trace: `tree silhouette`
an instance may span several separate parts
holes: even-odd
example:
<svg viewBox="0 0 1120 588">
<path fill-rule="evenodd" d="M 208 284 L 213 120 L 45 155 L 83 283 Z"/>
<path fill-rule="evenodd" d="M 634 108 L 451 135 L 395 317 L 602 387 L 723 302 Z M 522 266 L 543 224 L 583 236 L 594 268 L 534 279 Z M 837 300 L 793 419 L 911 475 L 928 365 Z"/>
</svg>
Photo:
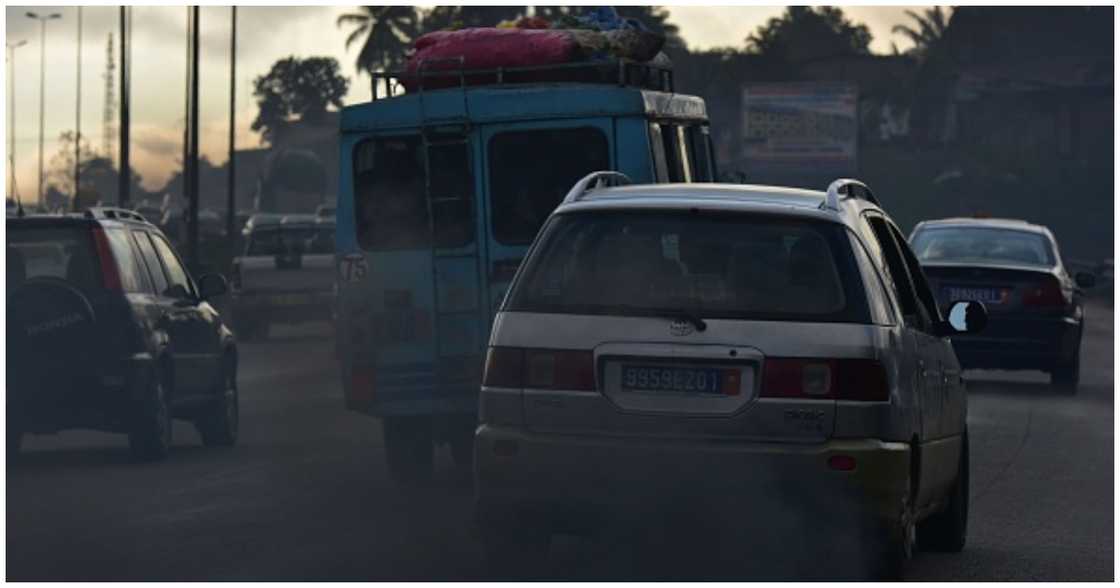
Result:
<svg viewBox="0 0 1120 588">
<path fill-rule="evenodd" d="M 289 57 L 277 61 L 266 75 L 255 78 L 253 95 L 257 100 L 259 112 L 251 126 L 252 130 L 261 132 L 263 139 L 271 143 L 275 140 L 277 131 L 296 116 L 300 121 L 316 122 L 321 120 L 329 105 L 341 109 L 342 99 L 349 87 L 349 80 L 339 74 L 338 60 L 326 57 L 312 57 L 304 59 Z"/>
<path fill-rule="evenodd" d="M 359 72 L 371 73 L 377 71 L 389 70 L 399 67 L 411 42 L 417 35 L 419 30 L 417 10 L 411 6 L 362 6 L 359 12 L 340 15 L 335 24 L 340 27 L 344 25 L 356 27 L 348 36 L 344 45 L 347 49 L 360 39 L 365 38 L 355 64 Z"/>
<path fill-rule="evenodd" d="M 916 28 L 903 24 L 895 25 L 892 29 L 892 33 L 901 34 L 907 37 L 914 43 L 914 47 L 908 52 L 920 58 L 928 56 L 939 44 L 948 25 L 948 20 L 941 6 L 935 6 L 920 13 L 910 10 L 905 11 L 906 15 L 915 21 Z"/>
<path fill-rule="evenodd" d="M 802 7 L 790 6 L 781 17 L 772 18 L 746 39 L 748 52 L 765 56 L 793 64 L 824 58 L 839 56 L 869 54 L 869 47 L 872 37 L 866 25 L 854 24 L 845 17 L 841 9 L 827 6 L 815 7 Z"/>
</svg>

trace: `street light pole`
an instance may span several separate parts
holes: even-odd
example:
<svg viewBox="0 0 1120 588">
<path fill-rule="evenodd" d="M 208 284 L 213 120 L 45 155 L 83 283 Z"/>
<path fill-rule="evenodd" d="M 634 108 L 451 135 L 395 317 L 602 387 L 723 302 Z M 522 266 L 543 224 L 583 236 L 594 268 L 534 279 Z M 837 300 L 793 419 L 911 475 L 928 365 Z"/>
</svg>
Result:
<svg viewBox="0 0 1120 588">
<path fill-rule="evenodd" d="M 72 196 L 72 203 L 71 208 L 75 208 L 78 201 L 80 190 L 81 168 L 81 152 L 80 148 L 81 136 L 81 100 L 82 40 L 82 6 L 77 6 L 77 34 L 76 113 L 76 124 L 74 186 L 74 192 Z"/>
<path fill-rule="evenodd" d="M 41 205 L 43 198 L 43 184 L 44 176 L 43 165 L 45 106 L 44 98 L 45 80 L 45 34 L 47 20 L 62 18 L 58 12 L 42 16 L 34 12 L 27 12 L 26 17 L 39 21 L 41 25 L 40 44 L 40 100 L 38 168 L 37 200 Z"/>
<path fill-rule="evenodd" d="M 237 6 L 233 5 L 231 15 L 230 81 L 230 104 L 228 178 L 227 211 L 226 227 L 227 239 L 232 251 L 235 241 L 234 235 L 235 227 L 234 219 L 236 211 L 235 186 L 235 118 L 236 76 L 236 49 L 237 27 Z"/>
<path fill-rule="evenodd" d="M 8 104 L 9 108 L 10 120 L 8 128 L 9 138 L 9 154 L 10 186 L 9 194 L 18 200 L 17 184 L 15 177 L 15 87 L 15 50 L 27 43 L 26 39 L 20 41 L 6 44 L 8 51 L 8 59 L 10 66 L 9 84 L 10 92 L 10 98 Z"/>
</svg>

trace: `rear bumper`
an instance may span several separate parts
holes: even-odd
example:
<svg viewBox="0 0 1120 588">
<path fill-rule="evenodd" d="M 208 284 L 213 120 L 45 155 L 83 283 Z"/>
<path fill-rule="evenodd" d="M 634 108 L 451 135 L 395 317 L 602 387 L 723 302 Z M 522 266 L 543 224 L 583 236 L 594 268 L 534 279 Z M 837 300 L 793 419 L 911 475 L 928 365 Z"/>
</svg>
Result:
<svg viewBox="0 0 1120 588">
<path fill-rule="evenodd" d="M 1081 321 L 1073 317 L 1031 318 L 991 317 L 986 328 L 981 333 L 953 338 L 953 347 L 963 368 L 1016 369 L 1038 369 L 1047 370 L 1064 361 L 1068 361 L 1079 349 L 1081 330 Z"/>
<path fill-rule="evenodd" d="M 534 434 L 523 430 L 482 425 L 476 431 L 476 496 L 479 515 L 485 522 L 498 523 L 502 513 L 552 514 L 558 526 L 620 514 L 657 512 L 687 504 L 688 515 L 726 516 L 730 507 L 738 517 L 745 507 L 764 517 L 775 515 L 777 510 L 811 523 L 816 515 L 833 519 L 836 512 L 858 513 L 861 520 L 894 523 L 901 519 L 909 492 L 910 446 L 872 439 L 836 440 L 820 444 L 740 443 L 609 438 Z M 832 456 L 853 457 L 857 466 L 852 471 L 837 471 L 828 466 Z"/>
</svg>

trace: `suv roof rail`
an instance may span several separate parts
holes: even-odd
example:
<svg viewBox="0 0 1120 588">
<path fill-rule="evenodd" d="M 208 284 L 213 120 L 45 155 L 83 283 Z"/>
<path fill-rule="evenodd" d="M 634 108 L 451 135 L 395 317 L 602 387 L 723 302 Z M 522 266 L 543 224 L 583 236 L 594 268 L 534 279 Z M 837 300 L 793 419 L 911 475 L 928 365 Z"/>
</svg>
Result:
<svg viewBox="0 0 1120 588">
<path fill-rule="evenodd" d="M 597 188 L 610 186 L 627 185 L 632 184 L 630 178 L 621 172 L 613 171 L 597 171 L 589 174 L 576 183 L 563 200 L 564 204 L 578 201 L 588 192 Z"/>
<path fill-rule="evenodd" d="M 120 220 L 133 220 L 143 222 L 148 222 L 142 215 L 134 211 L 117 207 L 91 207 L 84 212 L 87 218 Z"/>
<path fill-rule="evenodd" d="M 879 202 L 868 186 L 859 180 L 843 178 L 834 181 L 828 186 L 825 199 L 819 208 L 840 211 L 839 204 L 840 200 L 847 198 L 858 198 L 879 206 Z M 843 198 L 840 196 L 843 189 Z"/>
</svg>

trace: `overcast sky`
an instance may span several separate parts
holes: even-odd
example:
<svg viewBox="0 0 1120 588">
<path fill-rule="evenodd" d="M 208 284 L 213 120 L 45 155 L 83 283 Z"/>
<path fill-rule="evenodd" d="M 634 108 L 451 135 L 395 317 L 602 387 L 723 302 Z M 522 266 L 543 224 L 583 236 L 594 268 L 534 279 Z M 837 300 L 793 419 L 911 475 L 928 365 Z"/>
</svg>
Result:
<svg viewBox="0 0 1120 588">
<path fill-rule="evenodd" d="M 132 129 L 131 158 L 147 189 L 160 188 L 177 167 L 176 158 L 181 156 L 184 118 L 186 38 L 186 7 L 138 6 L 133 9 L 131 121 Z M 246 7 L 238 8 L 237 119 L 237 148 L 259 146 L 260 138 L 248 129 L 257 111 L 251 96 L 252 81 L 281 57 L 323 55 L 336 57 L 352 84 L 346 103 L 365 101 L 369 91 L 368 77 L 357 76 L 354 65 L 358 44 L 346 51 L 343 44 L 348 31 L 336 28 L 336 17 L 353 8 L 328 6 Z M 36 186 L 39 107 L 39 24 L 24 15 L 29 8 L 8 6 L 6 10 L 6 43 L 29 42 L 15 51 L 15 148 L 17 179 L 21 194 L 34 194 Z M 201 9 L 200 151 L 217 164 L 227 158 L 230 38 L 230 8 L 204 5 Z M 63 17 L 46 24 L 45 127 L 44 165 L 48 170 L 60 133 L 75 128 L 77 64 L 77 8 L 35 6 L 29 9 L 40 14 L 60 13 Z M 115 7 L 89 6 L 83 8 L 81 129 L 95 149 L 101 149 L 107 41 L 111 32 L 118 44 L 119 9 Z M 690 47 L 743 46 L 743 41 L 758 25 L 781 13 L 785 7 L 745 6 L 723 7 L 697 6 L 669 6 L 671 18 Z M 890 34 L 891 26 L 908 21 L 905 9 L 920 10 L 921 6 L 877 7 L 843 7 L 846 14 L 855 21 L 867 24 L 873 34 L 872 51 L 889 53 L 892 40 L 903 50 L 910 45 L 902 36 Z M 8 110 L 4 120 L 6 152 L 10 138 Z M 119 67 L 119 45 L 115 45 L 114 60 Z M 9 87 L 5 86 L 4 100 L 7 105 Z M 12 69 L 5 68 L 6 83 Z"/>
</svg>

